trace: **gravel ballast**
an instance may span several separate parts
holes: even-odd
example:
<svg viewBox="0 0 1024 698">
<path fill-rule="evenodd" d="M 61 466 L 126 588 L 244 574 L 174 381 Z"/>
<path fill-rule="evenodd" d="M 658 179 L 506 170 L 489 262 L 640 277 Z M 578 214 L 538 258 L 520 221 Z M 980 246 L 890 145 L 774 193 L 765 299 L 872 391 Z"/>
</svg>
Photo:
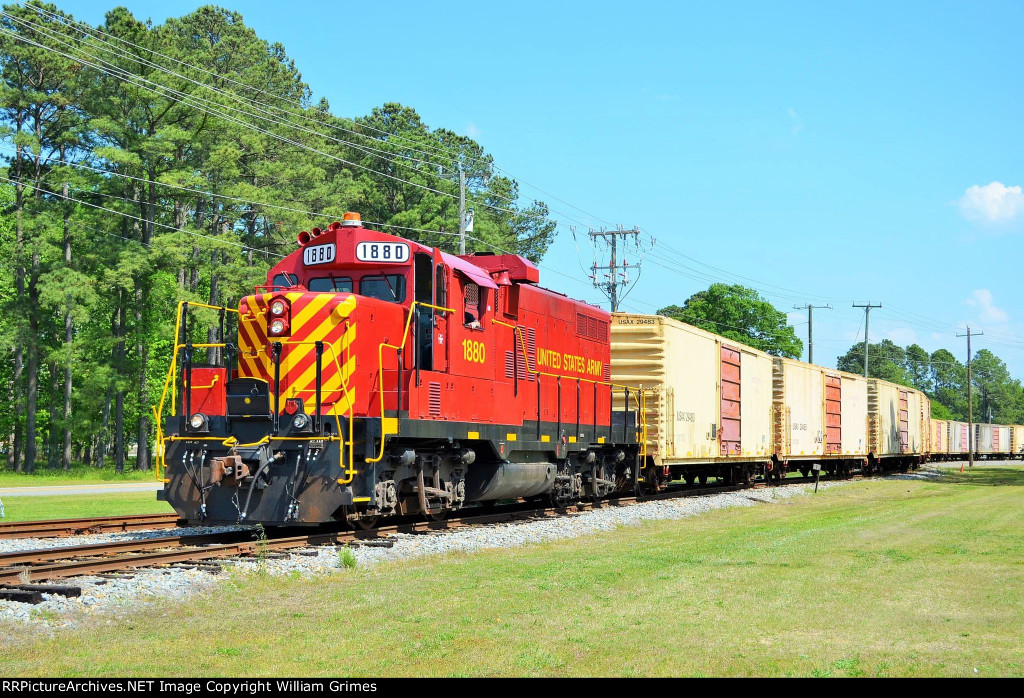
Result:
<svg viewBox="0 0 1024 698">
<path fill-rule="evenodd" d="M 723 508 L 762 505 L 814 492 L 813 485 L 797 484 L 598 508 L 563 517 L 487 525 L 430 534 L 399 534 L 389 537 L 392 547 L 363 546 L 350 548 L 358 567 L 424 556 L 523 546 L 528 544 L 589 535 L 647 521 L 683 519 Z M 44 603 L 33 605 L 0 600 L 0 620 L 14 620 L 57 628 L 72 627 L 90 616 L 109 614 L 108 623 L 142 603 L 174 601 L 212 589 L 226 579 L 229 569 L 310 578 L 346 572 L 337 547 L 318 547 L 280 558 L 258 559 L 254 557 L 221 563 L 225 572 L 215 574 L 199 569 L 170 568 L 137 570 L 127 578 L 81 577 L 57 582 L 82 587 L 82 596 L 73 599 L 44 593 Z M 0 541 L 0 552 L 62 547 L 72 545 L 165 537 L 174 533 L 165 529 L 51 539 L 17 539 Z M 889 477 L 900 479 L 932 479 L 941 475 L 938 471 L 923 470 Z M 852 481 L 821 481 L 819 491 L 851 483 Z M 211 527 L 194 530 L 196 534 L 238 529 L 239 527 Z"/>
</svg>

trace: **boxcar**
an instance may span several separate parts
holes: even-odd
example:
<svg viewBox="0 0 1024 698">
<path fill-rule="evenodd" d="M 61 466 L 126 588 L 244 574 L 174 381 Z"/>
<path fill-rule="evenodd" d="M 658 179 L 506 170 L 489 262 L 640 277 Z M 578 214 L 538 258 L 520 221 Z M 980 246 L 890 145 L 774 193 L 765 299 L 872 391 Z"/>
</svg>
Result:
<svg viewBox="0 0 1024 698">
<path fill-rule="evenodd" d="M 759 467 L 770 465 L 773 445 L 771 415 L 772 415 L 773 357 L 747 346 L 663 316 L 619 313 L 613 315 L 611 330 L 612 346 L 611 377 L 613 382 L 641 386 L 647 391 L 647 447 L 650 458 L 670 479 L 705 480 L 709 475 L 729 479 L 750 477 Z"/>
<path fill-rule="evenodd" d="M 950 420 L 930 419 L 930 447 L 929 451 L 934 459 L 939 460 L 943 460 L 948 457 L 950 449 L 949 437 L 950 431 Z"/>
<path fill-rule="evenodd" d="M 879 464 L 887 468 L 890 464 L 902 467 L 920 462 L 926 455 L 926 441 L 928 430 L 924 425 L 929 417 L 930 404 L 924 394 L 916 390 L 878 379 L 868 379 L 868 430 L 869 454 L 872 466 Z"/>
<path fill-rule="evenodd" d="M 781 476 L 790 468 L 799 469 L 806 474 L 813 462 L 821 462 L 826 471 L 846 472 L 867 463 L 867 380 L 859 376 L 785 358 L 775 358 L 773 362 L 773 423 L 775 464 Z"/>
</svg>

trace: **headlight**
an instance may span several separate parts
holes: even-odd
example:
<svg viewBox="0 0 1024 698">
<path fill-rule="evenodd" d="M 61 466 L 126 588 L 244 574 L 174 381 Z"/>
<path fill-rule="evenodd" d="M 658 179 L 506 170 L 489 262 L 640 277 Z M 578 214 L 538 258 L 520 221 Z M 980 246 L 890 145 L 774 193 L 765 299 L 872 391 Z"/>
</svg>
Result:
<svg viewBox="0 0 1024 698">
<path fill-rule="evenodd" d="M 270 333 L 273 335 L 280 335 L 284 333 L 286 325 L 283 319 L 278 318 L 272 321 L 270 327 Z"/>
<path fill-rule="evenodd" d="M 196 413 L 191 416 L 189 424 L 193 430 L 205 430 L 208 422 L 207 417 L 201 413 Z"/>
<path fill-rule="evenodd" d="M 287 303 L 282 299 L 276 299 L 271 303 L 270 308 L 271 314 L 275 316 L 283 316 L 287 309 Z"/>
<path fill-rule="evenodd" d="M 299 413 L 294 416 L 293 421 L 293 426 L 297 429 L 303 429 L 307 426 L 309 422 L 309 417 L 303 413 Z"/>
</svg>

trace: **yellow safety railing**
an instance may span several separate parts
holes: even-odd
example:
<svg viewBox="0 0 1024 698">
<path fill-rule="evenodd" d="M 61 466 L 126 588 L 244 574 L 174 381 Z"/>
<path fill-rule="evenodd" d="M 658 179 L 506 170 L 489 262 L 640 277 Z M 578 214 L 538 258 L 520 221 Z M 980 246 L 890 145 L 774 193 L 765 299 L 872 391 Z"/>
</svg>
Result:
<svg viewBox="0 0 1024 698">
<path fill-rule="evenodd" d="M 401 343 L 396 345 L 383 342 L 379 345 L 378 352 L 379 381 L 381 428 L 381 436 L 380 451 L 376 457 L 365 459 L 367 463 L 377 463 L 383 459 L 385 446 L 386 436 L 395 435 L 399 432 L 387 433 L 384 427 L 385 419 L 383 348 L 395 349 L 398 355 L 404 350 L 407 341 L 412 320 L 417 306 L 428 308 L 441 312 L 454 313 L 454 309 L 447 308 L 417 301 L 413 301 L 409 308 L 409 312 L 402 335 Z M 399 392 L 402 388 L 399 384 L 398 388 Z"/>
<path fill-rule="evenodd" d="M 640 421 L 638 428 L 641 448 L 640 453 L 641 457 L 646 457 L 647 453 L 646 445 L 647 427 L 645 409 L 646 393 L 642 387 L 637 387 L 605 381 L 598 381 L 582 377 L 555 374 L 539 371 L 530 366 L 529 357 L 524 335 L 521 326 L 510 324 L 492 317 L 492 323 L 513 329 L 514 337 L 518 337 L 523 356 L 524 364 L 528 373 L 538 376 L 544 376 L 585 382 L 597 385 L 606 386 L 610 388 L 620 388 L 630 391 L 636 404 Z"/>
<path fill-rule="evenodd" d="M 349 440 L 345 442 L 342 436 L 341 422 L 335 408 L 330 416 L 334 416 L 337 427 L 337 436 L 314 435 L 297 437 L 273 436 L 268 435 L 254 443 L 239 443 L 236 437 L 232 436 L 225 439 L 218 436 L 163 436 L 162 414 L 168 389 L 172 391 L 171 417 L 176 415 L 176 384 L 172 381 L 176 371 L 178 353 L 187 344 L 178 344 L 177 339 L 180 335 L 181 312 L 185 302 L 178 302 L 174 352 L 159 405 L 153 409 L 156 422 L 157 442 L 156 479 L 168 483 L 163 474 L 165 469 L 164 449 L 166 442 L 182 440 L 193 441 L 218 441 L 225 447 L 255 447 L 275 441 L 324 441 L 339 442 L 339 450 L 348 445 L 348 462 L 343 473 L 345 477 L 336 479 L 338 484 L 348 484 L 353 481 L 356 471 L 353 466 L 354 446 L 353 433 L 354 411 L 354 400 L 349 391 L 336 350 L 332 344 L 324 343 L 325 348 L 329 349 L 341 384 L 341 388 L 333 388 L 330 392 L 340 391 L 344 394 L 348 405 L 347 414 Z M 274 396 L 276 410 L 282 403 L 281 398 L 286 399 L 292 393 L 303 392 L 290 387 L 282 396 Z M 189 302 L 190 306 L 240 313 L 234 309 Z M 191 344 L 192 348 L 224 348 L 226 343 L 207 343 L 203 344 Z M 282 340 L 281 345 L 315 345 L 316 341 L 300 341 Z M 194 386 L 198 388 L 211 388 L 216 382 L 217 375 L 209 386 Z"/>
</svg>

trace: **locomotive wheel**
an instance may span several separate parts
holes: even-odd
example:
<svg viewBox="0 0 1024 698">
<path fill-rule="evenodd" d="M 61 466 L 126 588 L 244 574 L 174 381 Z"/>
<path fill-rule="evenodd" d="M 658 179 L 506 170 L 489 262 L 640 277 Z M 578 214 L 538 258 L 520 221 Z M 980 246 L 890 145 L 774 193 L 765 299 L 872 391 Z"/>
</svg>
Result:
<svg viewBox="0 0 1024 698">
<path fill-rule="evenodd" d="M 355 528 L 365 531 L 370 530 L 376 527 L 380 519 L 379 514 L 374 516 L 358 517 L 351 520 Z"/>
<path fill-rule="evenodd" d="M 428 521 L 438 522 L 443 521 L 447 518 L 448 510 L 443 508 L 442 510 L 436 512 L 425 514 L 425 516 Z"/>
</svg>

